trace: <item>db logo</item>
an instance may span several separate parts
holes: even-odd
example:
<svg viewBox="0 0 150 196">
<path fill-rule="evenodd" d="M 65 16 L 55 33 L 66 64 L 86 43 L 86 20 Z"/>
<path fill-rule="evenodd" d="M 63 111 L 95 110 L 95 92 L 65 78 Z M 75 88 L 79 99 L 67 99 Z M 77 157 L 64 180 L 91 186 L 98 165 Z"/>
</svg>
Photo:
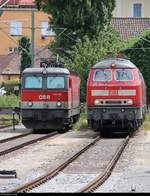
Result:
<svg viewBox="0 0 150 196">
<path fill-rule="evenodd" d="M 110 90 L 110 94 L 109 92 L 110 95 L 114 95 L 114 96 L 118 94 L 118 91 L 116 90 Z"/>
<path fill-rule="evenodd" d="M 50 95 L 39 95 L 39 99 L 42 100 L 50 100 Z"/>
</svg>

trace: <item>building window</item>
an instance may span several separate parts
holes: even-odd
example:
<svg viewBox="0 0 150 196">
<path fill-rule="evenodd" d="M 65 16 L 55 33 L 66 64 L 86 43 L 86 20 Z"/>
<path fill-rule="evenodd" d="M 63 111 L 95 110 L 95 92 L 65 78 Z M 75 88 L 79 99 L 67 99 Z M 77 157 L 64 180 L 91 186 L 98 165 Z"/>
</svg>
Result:
<svg viewBox="0 0 150 196">
<path fill-rule="evenodd" d="M 133 17 L 142 17 L 142 4 L 134 4 L 133 7 Z"/>
<path fill-rule="evenodd" d="M 10 53 L 17 53 L 18 51 L 18 47 L 10 47 L 8 48 L 9 52 Z"/>
<path fill-rule="evenodd" d="M 21 36 L 22 34 L 22 22 L 18 21 L 11 21 L 10 24 L 10 35 L 17 36 Z"/>
<path fill-rule="evenodd" d="M 48 22 L 47 21 L 43 21 L 42 23 L 41 21 L 41 35 L 45 37 L 46 36 L 55 36 L 56 35 L 52 28 L 50 28 Z"/>
</svg>

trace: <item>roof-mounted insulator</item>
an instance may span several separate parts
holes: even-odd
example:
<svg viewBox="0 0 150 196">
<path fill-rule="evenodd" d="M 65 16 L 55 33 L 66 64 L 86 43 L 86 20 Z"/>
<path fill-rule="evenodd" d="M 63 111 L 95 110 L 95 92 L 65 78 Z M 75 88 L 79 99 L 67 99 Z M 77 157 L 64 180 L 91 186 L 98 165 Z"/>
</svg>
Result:
<svg viewBox="0 0 150 196">
<path fill-rule="evenodd" d="M 46 59 L 41 59 L 40 67 L 48 68 L 49 67 L 63 68 L 64 68 L 64 64 L 63 63 L 58 61 L 58 59 L 53 58 L 50 58 Z"/>
<path fill-rule="evenodd" d="M 120 58 L 124 59 L 125 57 L 123 53 L 119 52 L 116 57 L 119 58 Z"/>
</svg>

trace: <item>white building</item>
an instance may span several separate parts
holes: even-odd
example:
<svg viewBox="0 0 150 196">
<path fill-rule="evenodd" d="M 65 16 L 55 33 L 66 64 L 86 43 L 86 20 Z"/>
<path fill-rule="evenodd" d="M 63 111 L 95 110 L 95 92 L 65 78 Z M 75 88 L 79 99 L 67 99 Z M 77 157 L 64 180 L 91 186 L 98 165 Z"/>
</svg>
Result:
<svg viewBox="0 0 150 196">
<path fill-rule="evenodd" d="M 113 17 L 118 17 L 116 18 L 124 17 L 128 18 L 129 17 L 146 18 L 150 17 L 150 0 L 116 0 L 116 7 L 114 11 Z"/>
</svg>

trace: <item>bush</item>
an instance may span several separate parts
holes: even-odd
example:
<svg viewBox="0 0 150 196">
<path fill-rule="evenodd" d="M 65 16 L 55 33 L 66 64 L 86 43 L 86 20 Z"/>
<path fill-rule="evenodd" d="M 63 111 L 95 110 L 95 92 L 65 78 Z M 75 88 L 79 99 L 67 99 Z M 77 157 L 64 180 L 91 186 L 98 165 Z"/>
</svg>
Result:
<svg viewBox="0 0 150 196">
<path fill-rule="evenodd" d="M 82 130 L 86 129 L 86 131 L 88 127 L 87 116 L 87 108 L 86 103 L 84 103 L 81 108 L 81 111 L 80 118 L 78 122 L 74 124 L 73 129 L 78 130 Z"/>
<path fill-rule="evenodd" d="M 69 51 L 70 53 L 69 57 L 66 60 L 66 64 L 70 70 L 76 71 L 80 76 L 81 80 L 81 101 L 84 102 L 86 101 L 86 85 L 89 72 L 90 68 L 95 64 L 104 58 L 108 52 L 117 53 L 120 49 L 121 48 L 123 43 L 120 42 L 118 38 L 118 34 L 111 28 L 107 29 L 107 30 L 100 32 L 98 37 L 94 39 L 90 40 L 90 38 L 86 36 L 84 37 L 83 41 L 79 40 L 78 41 L 76 45 L 72 48 L 72 51 Z"/>
<path fill-rule="evenodd" d="M 11 80 L 9 81 L 3 82 L 2 86 L 5 87 L 6 93 L 6 95 L 16 94 L 17 96 L 19 93 L 19 88 L 16 92 L 15 88 L 17 85 L 18 89 L 20 86 L 20 82 L 17 80 Z"/>
<path fill-rule="evenodd" d="M 132 39 L 129 39 L 126 44 L 126 48 L 124 52 L 128 57 L 139 69 L 142 73 L 145 80 L 145 81 L 147 88 L 147 99 L 149 104 L 150 102 L 150 74 L 149 76 L 150 70 L 150 30 L 147 30 L 141 34 L 137 37 Z"/>
<path fill-rule="evenodd" d="M 0 96 L 0 107 L 19 107 L 19 100 L 18 96 L 17 96 L 13 94 L 9 95 Z"/>
</svg>

